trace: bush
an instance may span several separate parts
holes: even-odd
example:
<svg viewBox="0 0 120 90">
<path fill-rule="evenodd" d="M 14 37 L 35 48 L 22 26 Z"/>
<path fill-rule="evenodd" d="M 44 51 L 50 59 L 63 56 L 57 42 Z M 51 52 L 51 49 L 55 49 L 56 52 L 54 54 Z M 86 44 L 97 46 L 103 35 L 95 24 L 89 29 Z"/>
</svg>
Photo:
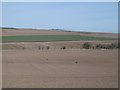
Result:
<svg viewBox="0 0 120 90">
<path fill-rule="evenodd" d="M 106 49 L 113 49 L 117 48 L 117 45 L 112 43 L 113 44 L 107 44 Z"/>
<path fill-rule="evenodd" d="M 63 45 L 61 49 L 66 49 L 65 45 L 64 47 Z"/>
<path fill-rule="evenodd" d="M 101 44 L 101 49 L 106 49 L 106 45 L 105 44 Z"/>
<path fill-rule="evenodd" d="M 23 50 L 26 48 L 22 47 Z"/>
<path fill-rule="evenodd" d="M 113 49 L 118 47 L 118 45 L 114 43 L 113 43 L 112 42 L 111 47 Z"/>
<path fill-rule="evenodd" d="M 96 45 L 96 49 L 101 49 L 101 44 L 97 44 L 99 45 Z"/>
<path fill-rule="evenodd" d="M 120 42 L 118 42 L 118 48 L 120 48 Z"/>
<path fill-rule="evenodd" d="M 110 49 L 111 47 L 110 43 L 109 45 L 108 43 L 106 46 L 106 49 Z"/>
<path fill-rule="evenodd" d="M 42 47 L 42 51 L 44 48 L 45 47 Z"/>
<path fill-rule="evenodd" d="M 93 47 L 92 45 L 92 49 L 95 49 L 94 45 Z"/>
<path fill-rule="evenodd" d="M 45 48 L 48 50 L 51 48 L 48 46 Z"/>
<path fill-rule="evenodd" d="M 87 42 L 83 44 L 83 48 L 88 49 L 92 48 L 91 47 L 91 44 Z"/>
<path fill-rule="evenodd" d="M 96 45 L 96 49 L 114 49 L 118 47 L 118 45 L 114 43 L 110 43 L 112 44 L 105 44 L 107 45 L 103 44 L 100 44 Z"/>
<path fill-rule="evenodd" d="M 39 45 L 38 49 L 40 50 L 41 49 Z"/>
</svg>

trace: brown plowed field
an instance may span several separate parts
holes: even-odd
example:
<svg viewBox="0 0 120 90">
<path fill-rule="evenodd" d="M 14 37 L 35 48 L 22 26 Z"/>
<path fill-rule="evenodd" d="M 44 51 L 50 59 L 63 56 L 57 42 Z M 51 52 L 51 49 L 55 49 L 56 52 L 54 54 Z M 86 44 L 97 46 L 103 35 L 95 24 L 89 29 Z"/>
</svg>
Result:
<svg viewBox="0 0 120 90">
<path fill-rule="evenodd" d="M 3 29 L 2 32 L 2 36 L 10 36 L 25 35 L 82 35 L 87 36 L 100 37 L 113 38 L 117 38 L 118 36 L 118 34 L 110 33 L 104 33 L 90 32 L 71 32 L 56 30 L 47 30 L 41 29 L 37 30 L 33 29 L 14 29 L 16 30 L 12 29 Z"/>
<path fill-rule="evenodd" d="M 27 88 L 117 88 L 118 86 L 118 54 L 117 50 L 77 50 L 73 49 L 75 50 L 46 50 L 42 51 L 38 50 L 3 50 L 3 84 L 3 88 L 22 88 L 20 87 Z"/>
<path fill-rule="evenodd" d="M 88 42 L 92 44 L 92 45 L 101 44 L 117 43 L 117 41 L 115 40 L 111 40 L 107 41 L 67 41 L 45 42 L 6 42 L 2 43 L 2 87 L 5 88 L 117 88 L 118 86 L 118 50 L 116 49 L 106 50 L 102 49 L 96 50 L 98 49 L 81 49 L 83 43 Z M 104 33 L 90 33 L 80 32 L 82 33 L 72 32 L 59 31 L 51 30 L 43 30 L 23 29 L 19 29 L 15 30 L 11 29 L 6 29 L 2 30 L 2 35 L 5 36 L 26 35 L 79 35 L 92 36 L 103 37 L 116 38 L 118 34 Z M 67 46 L 65 50 L 59 49 L 63 46 Z M 45 46 L 49 46 L 50 48 L 48 51 Z M 42 50 L 37 47 L 45 48 Z"/>
</svg>

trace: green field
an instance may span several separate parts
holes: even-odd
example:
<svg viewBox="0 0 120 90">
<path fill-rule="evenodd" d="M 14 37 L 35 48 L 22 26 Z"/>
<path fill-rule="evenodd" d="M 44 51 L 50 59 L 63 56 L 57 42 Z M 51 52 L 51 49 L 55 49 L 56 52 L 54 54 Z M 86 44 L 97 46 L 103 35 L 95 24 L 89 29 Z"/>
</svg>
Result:
<svg viewBox="0 0 120 90">
<path fill-rule="evenodd" d="M 75 35 L 30 35 L 26 36 L 2 36 L 2 40 L 3 42 L 6 41 L 14 41 L 19 42 L 24 41 L 22 42 L 27 41 L 73 41 L 88 40 L 118 40 L 115 38 L 110 38 L 96 37 L 85 36 Z"/>
</svg>

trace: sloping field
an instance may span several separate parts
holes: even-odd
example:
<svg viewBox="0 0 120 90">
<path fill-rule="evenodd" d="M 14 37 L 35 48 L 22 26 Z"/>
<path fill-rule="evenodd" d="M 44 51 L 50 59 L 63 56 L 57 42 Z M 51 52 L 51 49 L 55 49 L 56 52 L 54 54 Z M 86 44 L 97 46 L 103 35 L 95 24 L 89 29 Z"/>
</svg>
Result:
<svg viewBox="0 0 120 90">
<path fill-rule="evenodd" d="M 75 35 L 30 35 L 28 36 L 3 36 L 2 39 L 3 43 L 5 41 L 14 41 L 12 42 L 17 41 L 15 42 L 24 41 L 73 41 L 88 40 L 118 40 L 114 38 L 110 38 L 96 37 L 85 36 Z"/>
<path fill-rule="evenodd" d="M 90 32 L 78 32 L 66 31 L 54 30 L 40 29 L 29 29 L 20 28 L 16 29 L 2 29 L 2 36 L 14 36 L 29 35 L 81 35 L 85 36 L 98 37 L 113 38 L 117 38 L 118 36 L 118 34 L 112 33 L 104 33 Z"/>
<path fill-rule="evenodd" d="M 27 35 L 72 35 L 70 34 L 75 35 L 76 35 L 76 33 L 70 32 L 61 31 L 57 30 L 52 30 L 42 29 L 36 30 L 38 29 L 26 29 L 22 28 L 24 29 L 2 29 L 2 35 L 5 36 L 14 36 Z"/>
</svg>

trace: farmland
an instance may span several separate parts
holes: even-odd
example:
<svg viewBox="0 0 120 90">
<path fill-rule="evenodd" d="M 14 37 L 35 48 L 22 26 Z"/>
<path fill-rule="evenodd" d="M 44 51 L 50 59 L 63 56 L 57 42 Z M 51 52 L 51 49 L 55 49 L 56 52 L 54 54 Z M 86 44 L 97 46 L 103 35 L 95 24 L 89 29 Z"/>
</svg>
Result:
<svg viewBox="0 0 120 90">
<path fill-rule="evenodd" d="M 118 56 L 117 50 L 74 50 L 76 49 L 70 50 L 60 50 L 54 49 L 56 50 L 45 50 L 41 51 L 37 50 L 8 50 L 3 51 L 3 88 L 21 88 L 19 87 L 28 88 L 102 88 L 116 88 L 118 87 L 117 82 L 118 84 L 118 72 L 117 74 L 118 68 L 118 63 L 117 54 Z"/>
<path fill-rule="evenodd" d="M 42 42 L 47 41 L 73 41 L 88 40 L 118 40 L 115 38 L 110 38 L 96 37 L 85 36 L 75 35 L 29 35 L 27 36 L 3 36 L 2 39 L 3 43 L 5 41 L 17 41 L 15 42 L 24 41 L 44 41 Z"/>
<path fill-rule="evenodd" d="M 7 30 L 3 30 L 3 34 L 2 39 L 3 40 L 2 47 L 2 70 L 3 78 L 2 76 L 3 81 L 2 82 L 3 88 L 57 88 L 117 88 L 118 86 L 118 50 L 117 48 L 113 49 L 83 49 L 82 46 L 86 41 L 94 46 L 95 46 L 99 44 L 103 44 L 107 45 L 112 43 L 116 43 L 118 42 L 117 38 L 117 34 L 105 33 L 83 33 L 59 31 L 49 30 L 45 30 L 13 29 L 5 29 Z M 64 46 L 67 48 L 63 49 L 60 48 Z M 45 48 L 49 46 L 49 49 Z"/>
</svg>

